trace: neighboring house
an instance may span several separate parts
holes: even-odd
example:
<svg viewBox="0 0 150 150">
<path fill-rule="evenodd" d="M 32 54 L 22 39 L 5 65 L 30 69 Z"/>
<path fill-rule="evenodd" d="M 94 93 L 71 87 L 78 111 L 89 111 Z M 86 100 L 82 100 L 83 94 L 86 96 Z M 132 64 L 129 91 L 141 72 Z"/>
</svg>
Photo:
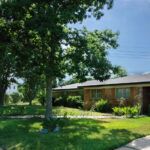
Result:
<svg viewBox="0 0 150 150">
<path fill-rule="evenodd" d="M 101 99 L 102 98 L 107 100 L 112 107 L 117 106 L 120 104 L 120 99 L 124 98 L 125 100 L 125 105 L 128 106 L 133 106 L 137 104 L 141 104 L 143 111 L 146 112 L 148 111 L 148 106 L 150 103 L 150 74 L 145 75 L 141 75 L 137 74 L 138 75 L 133 75 L 114 79 L 110 79 L 102 82 L 95 80 L 85 81 L 87 82 L 81 83 L 73 84 L 56 88 L 53 89 L 53 93 L 55 97 L 67 93 L 67 95 L 75 95 L 80 93 L 84 95 L 84 106 L 86 109 L 90 109 L 91 107 L 95 102 L 96 101 Z"/>
<path fill-rule="evenodd" d="M 18 92 L 18 84 L 13 83 L 13 84 L 10 85 L 7 90 L 6 93 L 10 95 L 11 94 L 14 92 Z"/>
</svg>

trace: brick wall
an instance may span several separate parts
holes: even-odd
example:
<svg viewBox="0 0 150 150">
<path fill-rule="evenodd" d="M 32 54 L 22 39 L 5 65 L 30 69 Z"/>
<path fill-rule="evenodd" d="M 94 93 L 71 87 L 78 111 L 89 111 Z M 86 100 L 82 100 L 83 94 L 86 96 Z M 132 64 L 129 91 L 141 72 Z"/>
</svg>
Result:
<svg viewBox="0 0 150 150">
<path fill-rule="evenodd" d="M 138 103 L 140 103 L 142 106 L 142 89 L 140 86 L 139 88 L 135 87 L 131 87 L 130 90 L 130 98 L 125 100 L 125 106 L 133 106 Z M 114 88 L 109 88 L 105 89 L 100 89 L 101 91 L 101 97 L 106 100 L 108 100 L 109 104 L 113 107 L 115 106 L 119 106 L 120 102 L 120 100 L 117 100 L 116 97 L 116 89 Z M 95 100 L 91 100 L 90 97 L 90 89 L 84 89 L 84 108 L 89 109 L 93 106 L 92 105 L 97 101 Z"/>
</svg>

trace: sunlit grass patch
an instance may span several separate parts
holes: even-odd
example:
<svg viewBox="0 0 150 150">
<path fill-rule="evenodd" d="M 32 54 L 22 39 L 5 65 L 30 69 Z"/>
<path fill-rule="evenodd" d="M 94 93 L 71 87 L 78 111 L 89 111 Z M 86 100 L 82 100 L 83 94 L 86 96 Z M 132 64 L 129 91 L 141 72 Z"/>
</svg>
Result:
<svg viewBox="0 0 150 150">
<path fill-rule="evenodd" d="M 52 149 L 50 150 L 70 150 L 68 149 L 77 150 L 92 150 L 90 149 L 98 150 L 102 149 L 103 150 L 107 150 L 116 148 L 127 143 L 136 138 L 142 137 L 142 136 L 150 134 L 150 117 L 142 117 L 144 118 L 130 119 L 65 119 L 65 122 L 64 126 L 60 128 L 60 133 L 56 133 L 50 132 L 47 134 L 42 134 L 38 132 L 43 128 L 42 124 L 43 120 L 39 118 L 25 119 L 0 119 L 0 145 L 4 148 L 10 150 L 32 150 L 30 149 L 39 150 L 43 149 L 46 150 Z"/>
</svg>

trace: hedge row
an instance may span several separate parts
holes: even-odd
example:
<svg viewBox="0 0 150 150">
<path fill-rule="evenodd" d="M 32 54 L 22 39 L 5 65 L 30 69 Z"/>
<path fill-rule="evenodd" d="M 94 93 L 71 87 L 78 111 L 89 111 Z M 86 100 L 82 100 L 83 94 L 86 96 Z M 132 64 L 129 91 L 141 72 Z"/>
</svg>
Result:
<svg viewBox="0 0 150 150">
<path fill-rule="evenodd" d="M 54 106 L 60 106 L 69 107 L 78 108 L 83 106 L 83 101 L 81 96 L 69 96 L 67 97 L 59 97 L 54 100 L 53 103 Z"/>
</svg>

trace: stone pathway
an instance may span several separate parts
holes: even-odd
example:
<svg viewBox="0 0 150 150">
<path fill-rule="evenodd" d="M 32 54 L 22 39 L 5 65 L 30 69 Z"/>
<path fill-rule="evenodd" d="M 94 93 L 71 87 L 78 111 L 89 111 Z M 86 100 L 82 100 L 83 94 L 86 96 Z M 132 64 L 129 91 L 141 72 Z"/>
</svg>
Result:
<svg viewBox="0 0 150 150">
<path fill-rule="evenodd" d="M 67 118 L 78 118 L 85 119 L 83 118 L 90 119 L 104 119 L 119 118 L 125 118 L 125 116 L 69 116 L 68 114 Z M 8 116 L 0 117 L 1 118 L 18 119 L 23 119 L 37 117 L 43 118 L 46 116 L 42 115 L 25 115 L 23 116 Z M 53 118 L 62 118 L 65 116 L 53 116 Z"/>
<path fill-rule="evenodd" d="M 135 140 L 124 146 L 117 149 L 115 150 L 150 150 L 150 135 L 142 138 L 140 138 Z"/>
</svg>

